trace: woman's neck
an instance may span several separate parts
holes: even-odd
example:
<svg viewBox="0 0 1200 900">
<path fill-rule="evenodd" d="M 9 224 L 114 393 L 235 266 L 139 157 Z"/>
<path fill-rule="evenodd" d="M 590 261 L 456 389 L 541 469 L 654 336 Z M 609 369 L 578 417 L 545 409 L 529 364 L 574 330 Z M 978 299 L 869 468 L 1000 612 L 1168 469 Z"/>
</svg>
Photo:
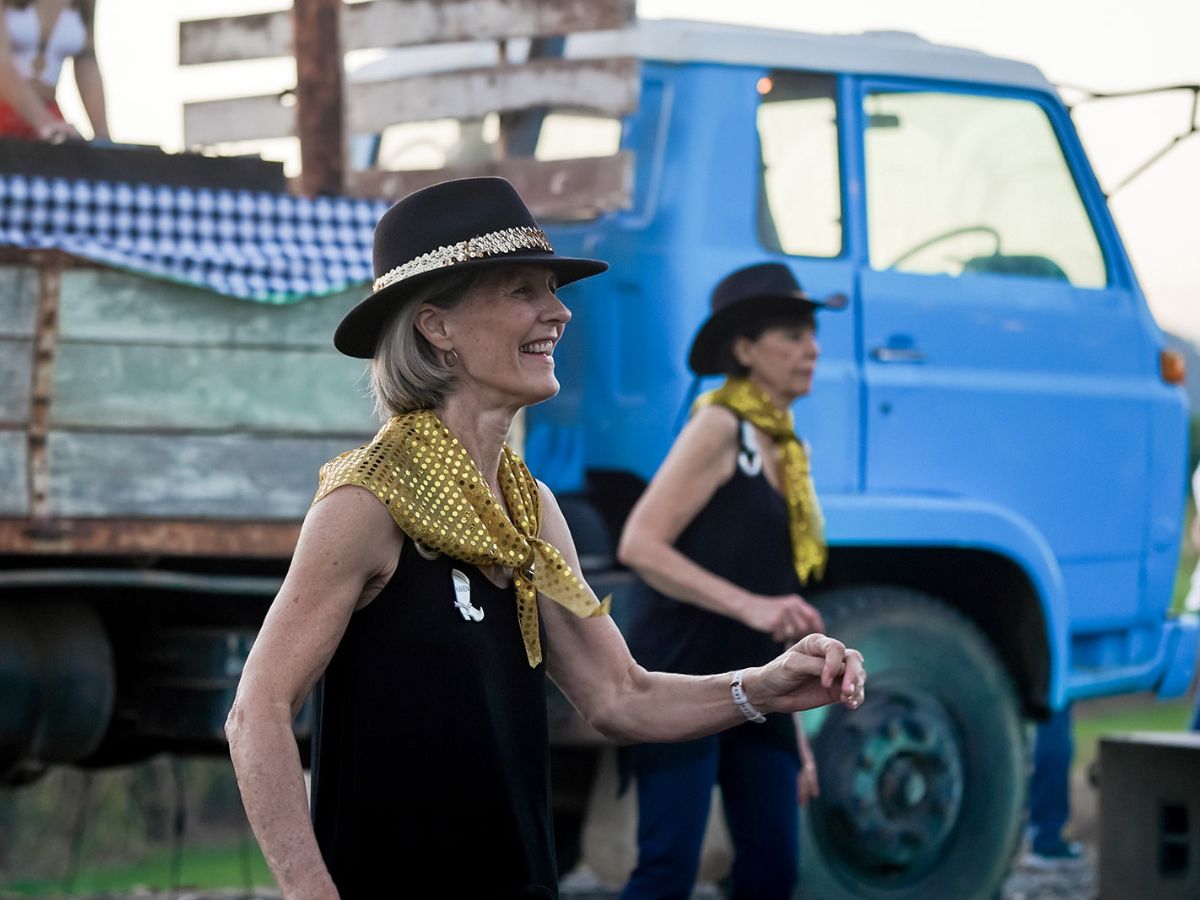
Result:
<svg viewBox="0 0 1200 900">
<path fill-rule="evenodd" d="M 785 412 L 789 410 L 792 404 L 797 398 L 797 396 L 782 393 L 751 372 L 745 377 L 749 381 L 762 390 L 767 396 L 775 407 L 781 411 Z"/>
<path fill-rule="evenodd" d="M 495 493 L 499 496 L 498 474 L 500 454 L 516 411 L 508 408 L 486 408 L 471 395 L 463 393 L 451 394 L 436 412 L 440 420 L 463 445 Z"/>
</svg>

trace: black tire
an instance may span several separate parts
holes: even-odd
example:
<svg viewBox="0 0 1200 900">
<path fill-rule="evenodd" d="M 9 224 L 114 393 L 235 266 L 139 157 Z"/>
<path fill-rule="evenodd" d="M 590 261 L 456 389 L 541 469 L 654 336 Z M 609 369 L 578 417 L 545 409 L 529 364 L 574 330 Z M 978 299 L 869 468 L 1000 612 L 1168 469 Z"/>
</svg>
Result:
<svg viewBox="0 0 1200 900">
<path fill-rule="evenodd" d="M 1025 737 L 1015 689 L 995 650 L 976 625 L 948 605 L 913 589 L 865 587 L 830 591 L 818 598 L 828 633 L 863 652 L 869 677 L 864 706 L 854 713 L 837 705 L 805 714 L 818 766 L 821 794 L 805 811 L 801 839 L 801 896 L 829 900 L 908 900 L 992 898 L 998 896 L 1018 847 L 1026 789 Z"/>
</svg>

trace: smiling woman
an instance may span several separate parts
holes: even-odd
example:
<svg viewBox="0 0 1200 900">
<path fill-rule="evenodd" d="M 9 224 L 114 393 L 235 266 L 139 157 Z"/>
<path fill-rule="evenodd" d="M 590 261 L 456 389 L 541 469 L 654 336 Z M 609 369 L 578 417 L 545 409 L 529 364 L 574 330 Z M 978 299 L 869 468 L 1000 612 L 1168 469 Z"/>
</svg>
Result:
<svg viewBox="0 0 1200 900">
<path fill-rule="evenodd" d="M 605 270 L 605 262 L 559 256 L 508 181 L 484 178 L 448 182 L 411 194 L 387 212 L 376 227 L 373 290 L 338 326 L 333 342 L 347 355 L 372 359 L 372 384 L 386 421 L 373 442 L 326 462 L 288 574 L 248 658 L 226 729 L 247 812 L 284 897 L 374 897 L 391 895 L 396 871 L 425 871 L 437 897 L 556 897 L 557 887 L 549 799 L 546 680 L 549 676 L 595 728 L 617 741 L 681 740 L 729 728 L 763 711 L 789 712 L 838 701 L 855 710 L 862 702 L 865 678 L 860 654 L 823 635 L 812 635 L 761 666 L 719 675 L 672 676 L 638 668 L 602 604 L 578 575 L 578 557 L 558 504 L 503 441 L 517 411 L 558 393 L 552 353 L 571 314 L 556 294 L 558 287 Z M 316 689 L 311 822 L 290 721 L 314 685 Z M 464 861 L 463 836 L 473 839 Z"/>
</svg>

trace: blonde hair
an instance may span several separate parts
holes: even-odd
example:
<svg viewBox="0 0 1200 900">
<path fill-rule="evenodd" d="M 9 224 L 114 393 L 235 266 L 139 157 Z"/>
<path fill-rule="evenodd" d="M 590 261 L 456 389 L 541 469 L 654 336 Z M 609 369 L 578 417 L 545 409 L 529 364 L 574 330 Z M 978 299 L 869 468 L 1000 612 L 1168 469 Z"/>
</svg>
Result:
<svg viewBox="0 0 1200 900">
<path fill-rule="evenodd" d="M 477 272 L 460 272 L 445 275 L 419 288 L 409 297 L 401 301 L 401 308 L 382 331 L 370 367 L 370 392 L 373 398 L 375 415 L 383 422 L 391 416 L 419 409 L 439 407 L 455 386 L 457 380 L 453 369 L 445 364 L 442 353 L 432 346 L 416 327 L 417 312 L 423 303 L 430 303 L 445 309 L 451 308 L 464 298 L 476 281 Z"/>
</svg>

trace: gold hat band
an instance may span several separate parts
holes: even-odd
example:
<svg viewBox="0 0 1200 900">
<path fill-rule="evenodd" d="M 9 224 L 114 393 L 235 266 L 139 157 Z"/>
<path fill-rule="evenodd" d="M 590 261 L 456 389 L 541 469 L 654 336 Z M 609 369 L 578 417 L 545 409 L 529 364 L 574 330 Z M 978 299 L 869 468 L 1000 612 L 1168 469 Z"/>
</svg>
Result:
<svg viewBox="0 0 1200 900">
<path fill-rule="evenodd" d="M 550 253 L 554 252 L 546 234 L 540 228 L 527 226 L 509 228 L 475 237 L 452 245 L 439 247 L 389 271 L 375 280 L 372 289 L 373 294 L 400 281 L 428 271 L 469 261 L 522 250 L 538 249 Z"/>
</svg>

